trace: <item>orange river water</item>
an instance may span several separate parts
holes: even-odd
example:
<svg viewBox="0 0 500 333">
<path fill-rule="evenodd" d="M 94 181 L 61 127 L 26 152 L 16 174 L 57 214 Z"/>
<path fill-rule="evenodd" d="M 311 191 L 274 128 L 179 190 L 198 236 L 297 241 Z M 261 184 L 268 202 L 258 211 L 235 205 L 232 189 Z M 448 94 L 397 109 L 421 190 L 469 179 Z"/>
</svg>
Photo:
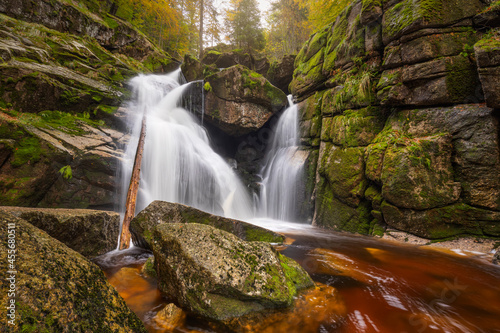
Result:
<svg viewBox="0 0 500 333">
<path fill-rule="evenodd" d="M 298 296 L 292 309 L 269 312 L 266 317 L 242 327 L 244 332 L 321 332 L 371 332 L 419 333 L 424 332 L 470 332 L 485 333 L 500 332 L 500 267 L 489 263 L 487 257 L 470 253 L 446 251 L 398 244 L 368 237 L 339 233 L 309 227 L 281 230 L 287 237 L 285 244 L 277 247 L 281 253 L 298 261 L 308 272 L 316 283 L 316 288 L 309 289 Z M 165 322 L 157 314 L 168 302 L 168 296 L 161 293 L 154 282 L 144 277 L 140 271 L 147 255 L 135 249 L 130 256 L 123 255 L 112 260 L 113 264 L 104 269 L 107 278 L 125 300 L 128 305 L 145 324 L 149 332 L 220 332 L 211 325 L 187 316 L 176 322 Z"/>
</svg>

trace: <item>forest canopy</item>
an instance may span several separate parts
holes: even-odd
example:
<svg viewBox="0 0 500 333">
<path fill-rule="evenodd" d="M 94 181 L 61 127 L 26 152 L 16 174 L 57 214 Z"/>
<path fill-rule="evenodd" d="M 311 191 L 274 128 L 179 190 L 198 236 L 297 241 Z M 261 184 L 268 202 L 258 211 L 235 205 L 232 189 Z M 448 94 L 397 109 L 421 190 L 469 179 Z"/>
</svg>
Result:
<svg viewBox="0 0 500 333">
<path fill-rule="evenodd" d="M 225 49 L 236 48 L 254 52 L 262 51 L 270 59 L 278 59 L 287 54 L 296 54 L 309 35 L 332 21 L 352 0 L 270 0 L 270 10 L 261 13 L 258 0 L 108 0 L 104 1 L 94 0 L 84 0 L 80 2 L 85 4 L 91 12 L 98 11 L 105 15 L 108 24 L 113 27 L 113 16 L 129 22 L 142 31 L 159 46 L 174 56 L 180 56 L 186 53 L 199 55 L 203 48 L 225 45 Z"/>
</svg>

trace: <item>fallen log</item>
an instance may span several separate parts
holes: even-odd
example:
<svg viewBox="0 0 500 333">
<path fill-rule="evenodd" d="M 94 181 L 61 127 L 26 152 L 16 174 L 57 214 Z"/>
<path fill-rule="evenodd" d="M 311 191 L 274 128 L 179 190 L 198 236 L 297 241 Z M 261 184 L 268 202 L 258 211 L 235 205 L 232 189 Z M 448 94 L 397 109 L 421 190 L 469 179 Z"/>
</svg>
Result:
<svg viewBox="0 0 500 333">
<path fill-rule="evenodd" d="M 142 121 L 142 125 L 134 162 L 132 173 L 126 199 L 125 213 L 122 225 L 119 250 L 127 249 L 130 245 L 131 234 L 129 229 L 130 223 L 135 214 L 136 203 L 140 180 L 140 174 L 146 131 L 146 114 L 144 114 Z"/>
</svg>

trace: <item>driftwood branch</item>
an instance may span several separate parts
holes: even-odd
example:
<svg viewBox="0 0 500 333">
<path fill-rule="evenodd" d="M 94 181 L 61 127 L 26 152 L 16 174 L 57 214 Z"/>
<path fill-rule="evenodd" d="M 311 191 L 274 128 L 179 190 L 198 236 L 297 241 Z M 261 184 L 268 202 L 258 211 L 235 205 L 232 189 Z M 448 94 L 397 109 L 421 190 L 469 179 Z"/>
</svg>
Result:
<svg viewBox="0 0 500 333">
<path fill-rule="evenodd" d="M 130 240 L 131 236 L 129 228 L 131 221 L 135 215 L 135 209 L 140 180 L 140 174 L 146 131 L 146 114 L 144 114 L 142 121 L 142 125 L 134 162 L 131 178 L 126 200 L 126 208 L 122 226 L 119 249 L 121 250 L 129 248 Z"/>
</svg>

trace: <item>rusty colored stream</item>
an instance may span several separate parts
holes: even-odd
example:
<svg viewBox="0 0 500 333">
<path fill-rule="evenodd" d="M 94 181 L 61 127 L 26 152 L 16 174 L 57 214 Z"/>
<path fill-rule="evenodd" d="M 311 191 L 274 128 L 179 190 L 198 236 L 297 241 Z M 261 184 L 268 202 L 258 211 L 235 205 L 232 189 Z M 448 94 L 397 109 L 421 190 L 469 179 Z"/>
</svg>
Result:
<svg viewBox="0 0 500 333">
<path fill-rule="evenodd" d="M 287 243 L 279 248 L 282 253 L 298 261 L 310 274 L 317 284 L 317 288 L 309 290 L 298 297 L 294 309 L 274 312 L 265 318 L 244 327 L 246 332 L 340 332 L 344 333 L 359 332 L 419 332 L 472 332 L 485 333 L 500 332 L 500 267 L 488 263 L 484 257 L 471 255 L 466 256 L 430 249 L 402 245 L 366 237 L 332 232 L 310 227 L 304 229 L 282 230 L 287 236 Z M 143 321 L 150 332 L 214 332 L 207 325 L 190 318 L 172 324 L 164 321 L 155 314 L 168 303 L 167 297 L 159 292 L 155 283 L 144 278 L 139 272 L 145 257 L 135 255 L 135 259 L 117 260 L 114 267 L 104 269 L 107 277 L 130 307 Z"/>
</svg>

